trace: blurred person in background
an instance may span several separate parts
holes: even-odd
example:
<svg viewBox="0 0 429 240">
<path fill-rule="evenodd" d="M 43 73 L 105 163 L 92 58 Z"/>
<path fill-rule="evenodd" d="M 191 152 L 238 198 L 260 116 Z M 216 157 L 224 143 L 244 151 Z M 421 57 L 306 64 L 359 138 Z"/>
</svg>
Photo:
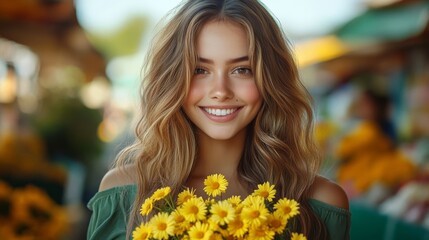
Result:
<svg viewBox="0 0 429 240">
<path fill-rule="evenodd" d="M 339 161 L 337 173 L 337 179 L 344 188 L 351 199 L 357 198 L 362 199 L 373 204 L 378 204 L 395 191 L 398 186 L 413 177 L 415 171 L 415 167 L 411 160 L 404 154 L 400 150 L 397 145 L 397 134 L 390 115 L 391 107 L 391 103 L 389 96 L 381 94 L 370 88 L 365 88 L 360 91 L 353 102 L 350 107 L 350 121 L 355 123 L 340 139 L 335 150 L 335 156 Z"/>
<path fill-rule="evenodd" d="M 350 111 L 351 117 L 363 121 L 367 121 L 372 122 L 380 129 L 382 133 L 388 137 L 391 141 L 396 142 L 397 138 L 396 130 L 391 118 L 391 101 L 388 95 L 378 92 L 368 87 L 360 91 L 351 107 Z"/>
</svg>

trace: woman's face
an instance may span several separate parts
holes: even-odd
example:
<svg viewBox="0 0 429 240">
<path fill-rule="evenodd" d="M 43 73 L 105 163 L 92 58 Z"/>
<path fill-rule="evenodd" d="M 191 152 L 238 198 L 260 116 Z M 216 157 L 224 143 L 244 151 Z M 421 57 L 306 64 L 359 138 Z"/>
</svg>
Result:
<svg viewBox="0 0 429 240">
<path fill-rule="evenodd" d="M 183 109 L 192 122 L 198 127 L 200 131 L 211 138 L 219 140 L 225 140 L 230 139 L 246 130 L 246 126 L 253 120 L 261 107 L 262 99 L 256 85 L 248 54 L 249 44 L 246 32 L 238 25 L 230 22 L 222 21 L 212 21 L 205 24 L 197 38 L 197 45 L 198 61 L 190 87 L 189 92 L 184 104 Z"/>
</svg>

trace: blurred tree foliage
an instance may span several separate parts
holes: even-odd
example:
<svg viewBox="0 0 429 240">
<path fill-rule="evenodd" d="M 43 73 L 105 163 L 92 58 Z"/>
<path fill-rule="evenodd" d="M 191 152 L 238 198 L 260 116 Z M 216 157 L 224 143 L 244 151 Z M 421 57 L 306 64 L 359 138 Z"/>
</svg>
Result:
<svg viewBox="0 0 429 240">
<path fill-rule="evenodd" d="M 33 125 L 39 135 L 43 138 L 47 148 L 48 154 L 51 158 L 60 158 L 64 156 L 70 158 L 74 159 L 86 165 L 91 161 L 96 159 L 103 150 L 103 142 L 98 138 L 97 131 L 98 127 L 103 118 L 101 109 L 91 109 L 85 106 L 80 98 L 80 90 L 84 83 L 84 76 L 80 69 L 71 66 L 59 69 L 51 73 L 47 79 L 43 79 L 41 86 L 41 96 L 39 108 L 33 119 Z"/>
<path fill-rule="evenodd" d="M 141 40 L 145 29 L 148 23 L 146 18 L 139 16 L 132 16 L 119 28 L 115 31 L 109 32 L 108 33 L 102 32 L 86 32 L 88 38 L 92 45 L 102 53 L 106 58 L 111 59 L 115 57 L 134 54 L 136 52 L 137 52 L 141 44 Z"/>
</svg>

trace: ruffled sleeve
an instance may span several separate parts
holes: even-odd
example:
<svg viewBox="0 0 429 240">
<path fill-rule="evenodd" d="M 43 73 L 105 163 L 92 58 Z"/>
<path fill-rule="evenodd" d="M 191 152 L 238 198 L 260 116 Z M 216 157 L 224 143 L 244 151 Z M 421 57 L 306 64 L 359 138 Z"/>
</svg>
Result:
<svg viewBox="0 0 429 240">
<path fill-rule="evenodd" d="M 327 228 L 330 238 L 330 240 L 346 240 L 350 239 L 350 235 L 351 215 L 350 211 L 345 209 L 336 207 L 314 199 L 310 199 L 309 202 L 311 206 L 315 212 L 325 224 Z"/>
<path fill-rule="evenodd" d="M 129 213 L 130 213 L 137 189 L 132 184 L 127 186 L 115 187 L 95 194 L 88 204 L 88 208 L 92 211 L 87 233 L 87 240 L 101 240 L 120 239 L 122 240 L 126 238 L 126 229 Z"/>
</svg>

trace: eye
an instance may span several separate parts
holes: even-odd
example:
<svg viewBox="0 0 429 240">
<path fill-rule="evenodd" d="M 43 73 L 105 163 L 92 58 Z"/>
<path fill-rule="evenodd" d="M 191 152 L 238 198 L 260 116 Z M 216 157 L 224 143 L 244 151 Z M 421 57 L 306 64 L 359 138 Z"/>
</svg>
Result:
<svg viewBox="0 0 429 240">
<path fill-rule="evenodd" d="M 235 68 L 232 73 L 234 74 L 247 75 L 252 75 L 252 70 L 250 68 L 246 67 L 237 67 L 239 68 Z"/>
<path fill-rule="evenodd" d="M 202 68 L 197 67 L 194 71 L 194 75 L 196 75 L 207 74 L 208 72 L 208 71 Z"/>
</svg>

